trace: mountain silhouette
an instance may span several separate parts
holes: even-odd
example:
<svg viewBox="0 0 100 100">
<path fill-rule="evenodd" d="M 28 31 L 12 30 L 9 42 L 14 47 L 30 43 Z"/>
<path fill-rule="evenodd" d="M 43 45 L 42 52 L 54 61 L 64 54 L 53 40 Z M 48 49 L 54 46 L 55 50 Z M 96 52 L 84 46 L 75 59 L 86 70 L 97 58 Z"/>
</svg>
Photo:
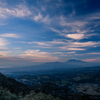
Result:
<svg viewBox="0 0 100 100">
<path fill-rule="evenodd" d="M 62 70 L 66 68 L 77 68 L 88 67 L 92 67 L 97 65 L 94 63 L 85 62 L 80 60 L 74 59 L 69 59 L 68 61 L 64 62 L 49 62 L 38 65 L 28 66 L 23 67 L 19 67 L 5 68 L 1 70 L 1 72 L 6 73 L 8 72 L 9 75 L 9 72 L 14 72 L 12 73 L 16 72 L 20 71 L 19 72 L 23 71 L 23 72 L 38 71 L 43 71 L 48 70 L 46 71 L 51 70 L 59 70 L 57 69 Z"/>
<path fill-rule="evenodd" d="M 80 60 L 75 59 L 71 59 L 65 62 L 73 63 L 77 62 L 78 63 L 88 63 Z"/>
</svg>

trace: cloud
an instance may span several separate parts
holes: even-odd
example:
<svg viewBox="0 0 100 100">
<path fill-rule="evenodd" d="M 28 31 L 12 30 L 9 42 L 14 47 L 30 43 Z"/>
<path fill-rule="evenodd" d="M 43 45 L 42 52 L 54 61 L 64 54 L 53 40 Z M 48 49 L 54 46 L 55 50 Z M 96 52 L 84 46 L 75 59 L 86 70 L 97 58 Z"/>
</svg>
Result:
<svg viewBox="0 0 100 100">
<path fill-rule="evenodd" d="M 48 53 L 44 52 L 40 52 L 40 50 L 28 50 L 24 52 L 29 55 L 30 54 L 38 54 L 43 55 Z"/>
<path fill-rule="evenodd" d="M 51 46 L 55 45 L 59 44 L 57 45 L 62 44 L 63 45 L 67 43 L 62 41 L 56 40 L 52 40 L 54 41 L 46 41 L 42 42 L 44 41 L 40 42 L 33 41 L 31 42 L 26 42 L 22 41 L 19 43 L 26 43 L 31 44 L 35 43 L 42 46 L 42 45 L 47 46 Z"/>
<path fill-rule="evenodd" d="M 50 46 L 33 46 L 31 47 L 38 48 L 53 48 Z"/>
<path fill-rule="evenodd" d="M 19 18 L 32 15 L 31 11 L 30 11 L 26 5 L 22 4 L 18 5 L 17 6 L 13 8 L 14 7 L 10 8 L 12 7 L 8 8 L 10 7 L 0 7 L 0 18 L 6 18 L 10 16 L 12 16 L 19 17 Z"/>
<path fill-rule="evenodd" d="M 0 36 L 3 37 L 15 38 L 19 38 L 20 37 L 16 34 L 11 33 L 7 33 L 5 34 L 1 34 Z"/>
<path fill-rule="evenodd" d="M 6 39 L 2 38 L 0 38 L 0 57 L 2 58 L 3 57 L 7 57 L 7 55 L 12 51 L 6 51 L 7 47 L 7 46 L 9 43 Z M 1 59 L 0 61 L 2 61 Z"/>
<path fill-rule="evenodd" d="M 49 46 L 51 46 L 43 42 L 38 42 L 32 41 L 34 42 L 28 42 L 28 44 L 34 44 L 35 43 L 39 45 Z"/>
<path fill-rule="evenodd" d="M 72 54 L 76 52 L 74 52 L 67 52 L 67 54 Z"/>
<path fill-rule="evenodd" d="M 61 45 L 59 44 L 64 45 L 65 45 L 66 42 L 57 40 L 52 40 L 54 41 L 45 42 L 48 43 L 50 45 L 56 45 L 54 44 L 58 45 L 56 44 Z"/>
<path fill-rule="evenodd" d="M 61 34 L 61 32 L 60 31 L 53 28 L 50 28 L 51 30 L 57 33 Z"/>
<path fill-rule="evenodd" d="M 44 41 L 40 42 L 32 41 L 33 42 L 28 42 L 20 41 L 20 43 L 24 43 L 31 44 L 35 43 L 41 46 L 34 46 L 32 47 L 45 48 L 49 48 L 58 50 L 59 47 L 61 51 L 62 50 L 65 50 L 63 51 L 68 50 L 86 50 L 87 48 L 94 47 L 99 47 L 100 45 L 100 41 L 96 42 L 89 41 L 87 42 L 75 42 L 71 40 L 70 41 L 65 39 L 64 40 L 60 39 L 51 41 L 46 41 L 42 42 Z"/>
<path fill-rule="evenodd" d="M 7 47 L 4 47 L 10 43 L 5 39 L 4 38 L 0 38 L 0 49 L 4 49 L 3 48 L 5 49 Z"/>
<path fill-rule="evenodd" d="M 11 43 L 4 38 L 0 38 L 0 51 L 5 51 L 3 50 L 8 49 L 8 45 Z M 2 54 L 4 54 L 3 52 Z M 6 52 L 7 52 L 7 51 L 6 50 Z"/>
<path fill-rule="evenodd" d="M 87 49 L 77 48 L 71 48 L 65 46 L 61 47 L 58 47 L 63 50 L 68 50 L 73 51 L 71 50 L 77 51 L 81 50 L 85 50 Z"/>
<path fill-rule="evenodd" d="M 74 30 L 69 30 L 65 29 L 61 31 L 59 30 L 53 29 L 55 28 L 50 28 L 51 30 L 57 33 L 62 36 L 66 37 L 67 38 L 75 39 L 76 40 L 80 40 L 86 38 L 88 38 L 92 36 L 96 35 L 96 33 L 94 34 L 95 33 L 87 34 L 85 33 L 89 32 L 93 32 L 93 30 L 89 31 L 88 29 L 88 31 L 84 30 L 83 31 L 77 30 L 78 31 Z M 69 34 L 70 33 L 72 34 Z"/>
<path fill-rule="evenodd" d="M 42 10 L 45 11 L 46 10 L 45 7 L 42 6 Z"/>
<path fill-rule="evenodd" d="M 58 57 L 56 57 L 50 56 L 48 52 L 40 52 L 40 50 L 36 49 L 38 50 L 28 50 L 24 52 L 25 53 L 19 56 L 22 58 L 27 58 L 32 60 L 32 62 L 53 62 L 58 60 Z"/>
<path fill-rule="evenodd" d="M 68 50 L 85 50 L 87 49 L 77 48 L 68 48 Z"/>
<path fill-rule="evenodd" d="M 70 38 L 78 40 L 76 39 L 83 39 L 84 35 L 85 34 L 67 34 L 66 36 Z"/>
<path fill-rule="evenodd" d="M 62 52 L 55 52 L 53 53 L 48 53 L 51 54 L 62 54 Z"/>
<path fill-rule="evenodd" d="M 47 24 L 48 24 L 53 20 L 49 18 L 49 15 L 45 16 L 47 17 L 42 18 L 41 22 L 43 22 Z"/>
<path fill-rule="evenodd" d="M 91 14 L 89 15 L 88 20 L 93 20 L 100 19 L 100 13 L 96 12 L 97 13 Z"/>
<path fill-rule="evenodd" d="M 69 38 L 73 39 L 78 40 L 89 37 L 89 36 L 93 36 L 91 35 L 93 34 L 89 35 L 82 34 L 85 33 L 87 31 L 81 31 L 79 30 L 72 32 L 73 33 L 75 34 L 69 34 L 71 31 L 70 31 L 66 29 L 65 29 L 61 31 L 57 30 L 53 28 L 50 28 L 51 30 L 57 33 L 59 33 L 59 35 Z M 75 33 L 74 32 L 77 32 Z"/>
<path fill-rule="evenodd" d="M 14 67 L 14 66 L 18 67 L 23 66 L 21 67 L 25 66 L 23 67 L 27 66 L 31 66 L 41 64 L 38 62 L 39 63 L 31 62 L 34 60 L 27 58 L 23 58 L 10 56 L 0 55 L 0 68 L 3 67 L 1 68 L 8 67 Z"/>
<path fill-rule="evenodd" d="M 83 56 L 85 54 L 75 54 L 73 55 L 79 56 Z"/>
<path fill-rule="evenodd" d="M 96 55 L 100 54 L 100 53 L 96 52 L 91 52 L 93 53 L 88 53 L 86 54 L 91 54 Z"/>
<path fill-rule="evenodd" d="M 98 22 L 94 22 L 94 20 L 100 19 L 99 14 L 100 16 L 100 13 L 94 13 L 96 14 L 91 14 L 87 16 L 81 18 L 81 21 L 79 16 L 79 19 L 71 17 L 70 18 L 68 14 L 67 17 L 63 16 L 60 16 L 59 19 L 58 24 L 59 22 L 58 26 L 59 25 L 63 28 L 61 29 L 55 29 L 55 27 L 51 28 L 50 29 L 55 32 L 58 33 L 60 34 L 58 35 L 64 36 L 64 37 L 73 39 L 78 40 L 91 37 L 92 36 L 97 34 L 93 33 L 95 32 L 95 28 L 94 30 L 93 27 L 96 27 L 100 25 L 100 24 L 99 20 Z M 94 26 L 90 26 L 94 23 L 95 25 Z"/>
<path fill-rule="evenodd" d="M 51 19 L 50 20 L 49 15 L 46 15 L 44 18 L 43 16 L 40 12 L 42 11 L 40 9 L 33 6 L 33 9 L 29 10 L 29 9 L 26 4 L 22 3 L 23 4 L 17 5 L 14 7 L 7 7 L 7 3 L 5 7 L 4 5 L 3 8 L 1 5 L 0 10 L 0 18 L 7 18 L 11 16 L 14 17 L 12 16 L 20 18 L 28 17 L 28 18 L 37 22 L 39 21 L 44 23 L 48 23 L 46 24 L 50 23 Z"/>
<path fill-rule="evenodd" d="M 6 23 L 0 23 L 0 26 L 6 25 Z"/>
<path fill-rule="evenodd" d="M 0 57 L 3 56 L 7 56 L 11 51 L 0 51 Z"/>
<path fill-rule="evenodd" d="M 100 46 L 100 41 L 96 42 L 89 41 L 87 42 L 72 42 L 71 44 L 74 48 L 74 46 L 77 47 L 89 47 Z"/>
<path fill-rule="evenodd" d="M 78 42 L 68 41 L 56 40 L 52 40 L 54 41 L 44 42 L 47 44 L 52 46 L 53 45 L 59 45 L 57 46 L 62 45 L 62 46 L 65 45 L 65 47 L 75 48 L 76 47 L 89 47 L 100 46 L 100 41 L 96 42 L 89 41 L 87 42 Z"/>
<path fill-rule="evenodd" d="M 100 58 L 96 58 L 92 59 L 84 59 L 81 61 L 92 62 L 100 62 Z"/>
<path fill-rule="evenodd" d="M 43 16 L 42 14 L 38 13 L 38 15 L 34 14 L 33 17 L 34 15 L 33 20 L 37 22 L 42 22 L 48 24 L 52 21 L 49 17 L 49 15 Z"/>
<path fill-rule="evenodd" d="M 42 19 L 42 16 L 39 12 L 38 16 L 34 16 L 34 19 L 36 22 Z"/>
<path fill-rule="evenodd" d="M 96 47 L 100 46 L 100 42 L 98 41 L 99 42 L 93 42 L 91 41 L 87 42 L 64 42 L 68 45 L 62 46 L 57 47 L 63 50 L 85 50 L 90 47 L 95 47 L 96 45 Z"/>
</svg>

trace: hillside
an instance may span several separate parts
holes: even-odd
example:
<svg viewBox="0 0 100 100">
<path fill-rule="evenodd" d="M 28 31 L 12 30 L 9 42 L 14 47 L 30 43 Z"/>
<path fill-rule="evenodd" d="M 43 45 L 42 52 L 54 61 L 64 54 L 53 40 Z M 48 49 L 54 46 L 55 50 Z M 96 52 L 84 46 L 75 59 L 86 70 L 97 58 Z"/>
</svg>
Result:
<svg viewBox="0 0 100 100">
<path fill-rule="evenodd" d="M 36 93 L 33 91 L 30 92 L 30 94 L 28 94 L 23 97 L 22 94 L 20 94 L 17 96 L 16 94 L 12 94 L 10 91 L 2 89 L 0 89 L 0 100 L 61 100 L 58 98 L 54 98 L 54 97 L 50 95 L 46 95 L 42 93 Z"/>
<path fill-rule="evenodd" d="M 23 84 L 18 82 L 15 80 L 11 78 L 9 78 L 0 73 L 0 100 L 59 100 L 57 97 L 57 99 L 50 95 L 46 95 L 42 93 L 36 93 L 30 89 L 30 88 Z"/>
<path fill-rule="evenodd" d="M 15 80 L 11 78 L 7 77 L 0 73 L 0 87 L 2 87 L 2 88 L 10 90 L 11 93 L 17 94 L 23 92 L 23 96 L 24 95 L 30 92 L 31 89 L 25 85 L 21 83 L 20 83 Z"/>
</svg>

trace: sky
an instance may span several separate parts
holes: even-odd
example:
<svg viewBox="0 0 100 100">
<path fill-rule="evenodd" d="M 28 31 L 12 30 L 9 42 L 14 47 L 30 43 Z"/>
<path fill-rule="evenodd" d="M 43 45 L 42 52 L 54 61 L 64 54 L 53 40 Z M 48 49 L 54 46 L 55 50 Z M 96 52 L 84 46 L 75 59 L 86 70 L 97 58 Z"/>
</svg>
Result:
<svg viewBox="0 0 100 100">
<path fill-rule="evenodd" d="M 58 61 L 63 62 L 73 58 L 83 60 L 81 61 L 94 62 L 100 62 L 100 0 L 0 0 L 0 65 L 1 67 L 14 66 L 14 65 L 19 66 L 32 65 L 36 64 L 40 62 L 54 62 Z"/>
</svg>

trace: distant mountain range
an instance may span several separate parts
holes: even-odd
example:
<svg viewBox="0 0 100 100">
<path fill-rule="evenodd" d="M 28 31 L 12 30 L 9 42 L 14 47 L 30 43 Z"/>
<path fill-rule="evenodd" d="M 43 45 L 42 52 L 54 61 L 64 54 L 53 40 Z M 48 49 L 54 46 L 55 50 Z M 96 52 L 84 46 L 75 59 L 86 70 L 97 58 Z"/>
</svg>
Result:
<svg viewBox="0 0 100 100">
<path fill-rule="evenodd" d="M 61 69 L 61 70 L 65 68 L 77 68 L 88 67 L 92 67 L 100 65 L 100 64 L 97 65 L 94 63 L 85 62 L 80 60 L 75 59 L 71 59 L 65 62 L 48 62 L 43 64 L 31 66 L 22 67 L 18 67 L 6 68 L 1 70 L 3 73 L 4 70 L 9 72 L 24 71 L 28 71 L 26 72 L 31 71 L 46 70 L 54 70 Z"/>
</svg>

